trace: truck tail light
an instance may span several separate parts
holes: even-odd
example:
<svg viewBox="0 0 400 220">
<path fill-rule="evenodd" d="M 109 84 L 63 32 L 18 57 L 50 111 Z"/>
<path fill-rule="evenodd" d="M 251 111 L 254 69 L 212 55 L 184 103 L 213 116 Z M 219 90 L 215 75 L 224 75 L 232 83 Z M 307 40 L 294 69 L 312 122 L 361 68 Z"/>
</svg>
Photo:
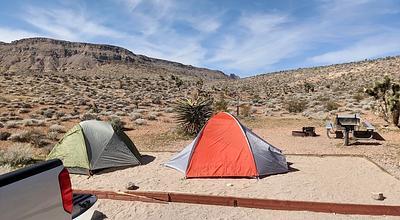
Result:
<svg viewBox="0 0 400 220">
<path fill-rule="evenodd" d="M 62 201 L 64 210 L 69 213 L 72 213 L 73 205 L 73 195 L 71 185 L 70 176 L 69 178 L 69 173 L 65 167 L 60 173 L 58 177 L 60 186 Z"/>
</svg>

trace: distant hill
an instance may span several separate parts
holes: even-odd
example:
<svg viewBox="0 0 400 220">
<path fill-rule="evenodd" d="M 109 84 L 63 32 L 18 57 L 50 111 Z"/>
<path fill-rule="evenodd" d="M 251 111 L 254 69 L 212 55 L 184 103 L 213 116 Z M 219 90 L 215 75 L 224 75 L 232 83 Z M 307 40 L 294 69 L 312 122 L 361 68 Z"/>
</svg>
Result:
<svg viewBox="0 0 400 220">
<path fill-rule="evenodd" d="M 175 62 L 168 61 L 135 54 L 128 50 L 120 47 L 109 45 L 73 42 L 44 38 L 29 38 L 14 41 L 10 43 L 6 43 L 0 42 L 0 72 L 60 72 L 84 74 L 102 73 L 107 74 L 128 74 L 139 77 L 151 77 L 152 75 L 169 74 L 176 74 L 189 77 L 197 77 L 208 80 L 221 79 L 226 79 L 230 78 L 221 71 L 200 68 Z"/>
</svg>

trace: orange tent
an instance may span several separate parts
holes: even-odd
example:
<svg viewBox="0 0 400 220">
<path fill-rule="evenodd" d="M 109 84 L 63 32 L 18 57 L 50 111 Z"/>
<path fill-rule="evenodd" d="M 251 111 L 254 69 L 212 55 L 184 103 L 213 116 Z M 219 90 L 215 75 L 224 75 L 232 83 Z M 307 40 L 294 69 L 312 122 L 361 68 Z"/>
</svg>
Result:
<svg viewBox="0 0 400 220">
<path fill-rule="evenodd" d="M 285 157 L 280 150 L 274 147 L 263 140 L 241 124 L 236 118 L 229 114 L 223 112 L 217 114 L 210 119 L 192 143 L 188 145 L 185 149 L 169 161 L 166 165 L 184 172 L 187 178 L 198 177 L 257 177 L 277 173 L 287 172 L 288 169 Z"/>
</svg>

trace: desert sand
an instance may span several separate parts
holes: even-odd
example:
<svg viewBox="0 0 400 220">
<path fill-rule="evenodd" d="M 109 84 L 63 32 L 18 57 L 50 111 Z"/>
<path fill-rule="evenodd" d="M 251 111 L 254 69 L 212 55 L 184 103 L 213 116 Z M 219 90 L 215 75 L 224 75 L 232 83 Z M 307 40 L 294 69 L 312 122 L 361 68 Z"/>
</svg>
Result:
<svg viewBox="0 0 400 220">
<path fill-rule="evenodd" d="M 400 181 L 382 170 L 367 159 L 359 157 L 350 157 L 328 156 L 322 157 L 289 155 L 287 159 L 293 169 L 290 173 L 269 176 L 261 179 L 185 179 L 184 174 L 162 165 L 175 153 L 157 153 L 147 152 L 145 157 L 148 163 L 145 165 L 118 170 L 111 172 L 105 172 L 90 177 L 79 175 L 72 175 L 73 189 L 92 189 L 125 191 L 125 185 L 131 181 L 143 191 L 168 191 L 215 195 L 292 200 L 346 203 L 399 205 L 400 201 Z M 351 216 L 305 212 L 274 211 L 268 210 L 182 204 L 147 204 L 139 202 L 128 202 L 105 200 L 100 200 L 98 210 L 112 219 L 132 219 L 137 217 L 151 219 L 191 219 L 195 218 L 208 219 L 254 219 L 275 218 L 320 219 L 332 218 L 345 219 L 354 218 L 368 219 L 372 216 Z M 383 192 L 386 199 L 382 201 L 372 200 L 371 192 Z"/>
</svg>

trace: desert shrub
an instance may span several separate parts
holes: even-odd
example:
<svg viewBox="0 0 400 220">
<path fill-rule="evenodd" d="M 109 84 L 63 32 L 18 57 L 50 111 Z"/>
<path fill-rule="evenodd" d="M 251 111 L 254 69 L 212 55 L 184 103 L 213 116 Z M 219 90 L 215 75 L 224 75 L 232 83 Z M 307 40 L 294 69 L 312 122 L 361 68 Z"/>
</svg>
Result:
<svg viewBox="0 0 400 220">
<path fill-rule="evenodd" d="M 359 102 L 364 99 L 364 95 L 361 93 L 357 93 L 353 95 L 353 99 L 354 99 L 358 102 Z"/>
<path fill-rule="evenodd" d="M 5 128 L 9 128 L 7 129 L 14 128 L 18 128 L 20 125 L 20 123 L 16 121 L 7 121 L 5 124 Z"/>
<path fill-rule="evenodd" d="M 8 165 L 13 167 L 25 165 L 33 163 L 35 161 L 33 157 L 34 155 L 33 150 L 30 144 L 26 144 L 16 143 L 7 148 L 3 149 L 0 149 L 0 165 Z"/>
<path fill-rule="evenodd" d="M 145 119 L 137 119 L 133 122 L 135 122 L 135 124 L 140 125 L 146 125 L 147 123 Z"/>
<path fill-rule="evenodd" d="M 55 113 L 57 118 L 61 118 L 61 117 L 65 116 L 66 113 L 61 111 Z"/>
<path fill-rule="evenodd" d="M 165 112 L 168 113 L 173 113 L 174 112 L 174 108 L 170 107 L 169 107 L 165 109 Z"/>
<path fill-rule="evenodd" d="M 292 113 L 298 113 L 302 112 L 306 109 L 307 103 L 307 101 L 303 100 L 295 99 L 291 99 L 293 100 L 286 101 L 284 104 L 286 110 Z"/>
<path fill-rule="evenodd" d="M 156 114 L 152 113 L 148 115 L 147 118 L 149 120 L 157 120 L 157 118 Z"/>
<path fill-rule="evenodd" d="M 58 140 L 58 137 L 59 133 L 55 131 L 51 131 L 47 133 L 47 138 L 54 141 Z"/>
<path fill-rule="evenodd" d="M 28 130 L 30 131 L 25 131 L 18 133 L 13 134 L 7 139 L 15 142 L 21 142 L 30 143 L 34 145 L 34 146 L 41 147 L 45 146 L 48 143 L 45 138 L 44 134 L 37 130 Z"/>
<path fill-rule="evenodd" d="M 80 119 L 82 120 L 80 121 L 93 120 L 98 120 L 99 118 L 97 114 L 94 114 L 92 113 L 87 112 L 83 114 Z"/>
<path fill-rule="evenodd" d="M 326 96 L 319 95 L 316 99 L 317 101 L 321 102 L 325 102 L 330 100 L 330 98 Z"/>
<path fill-rule="evenodd" d="M 109 121 L 111 125 L 115 131 L 123 130 L 123 129 L 125 125 L 125 124 L 121 119 L 120 117 L 116 116 L 111 116 L 109 120 Z"/>
<path fill-rule="evenodd" d="M 134 112 L 130 114 L 132 120 L 135 120 L 143 117 L 144 116 L 140 113 Z"/>
<path fill-rule="evenodd" d="M 25 113 L 29 113 L 30 111 L 30 109 L 24 108 L 20 108 L 18 111 L 18 113 L 22 114 Z"/>
<path fill-rule="evenodd" d="M 221 97 L 219 100 L 214 103 L 214 112 L 227 112 L 228 110 L 228 108 L 229 102 L 224 99 L 224 97 Z"/>
<path fill-rule="evenodd" d="M 1 131 L 0 134 L 0 140 L 2 140 L 3 141 L 8 139 L 11 135 L 11 133 L 3 131 Z"/>
<path fill-rule="evenodd" d="M 247 105 L 241 105 L 240 108 L 240 114 L 245 117 L 250 117 L 252 113 L 252 109 L 251 105 L 245 104 Z"/>
<path fill-rule="evenodd" d="M 177 101 L 175 109 L 177 121 L 185 133 L 191 135 L 195 135 L 200 131 L 212 114 L 212 100 L 199 96 L 192 99 L 182 99 Z"/>
<path fill-rule="evenodd" d="M 52 118 L 55 112 L 53 109 L 46 109 L 48 110 L 44 110 L 42 113 L 44 117 L 48 118 Z"/>
<path fill-rule="evenodd" d="M 333 101 L 328 101 L 326 102 L 325 102 L 324 106 L 327 111 L 331 111 L 336 110 L 341 106 L 339 104 Z"/>
<path fill-rule="evenodd" d="M 65 131 L 65 127 L 61 125 L 57 124 L 54 124 L 50 126 L 49 129 L 50 132 L 64 133 Z"/>
<path fill-rule="evenodd" d="M 156 96 L 152 101 L 153 104 L 159 104 L 157 105 L 162 104 L 162 101 L 160 100 L 162 100 L 160 96 Z"/>
<path fill-rule="evenodd" d="M 26 127 L 31 126 L 44 126 L 45 124 L 46 123 L 42 120 L 34 119 L 26 119 L 22 120 L 23 127 L 24 126 Z"/>
<path fill-rule="evenodd" d="M 303 84 L 305 92 L 309 93 L 310 92 L 314 92 L 315 88 L 315 87 L 312 83 L 306 82 Z"/>
</svg>

